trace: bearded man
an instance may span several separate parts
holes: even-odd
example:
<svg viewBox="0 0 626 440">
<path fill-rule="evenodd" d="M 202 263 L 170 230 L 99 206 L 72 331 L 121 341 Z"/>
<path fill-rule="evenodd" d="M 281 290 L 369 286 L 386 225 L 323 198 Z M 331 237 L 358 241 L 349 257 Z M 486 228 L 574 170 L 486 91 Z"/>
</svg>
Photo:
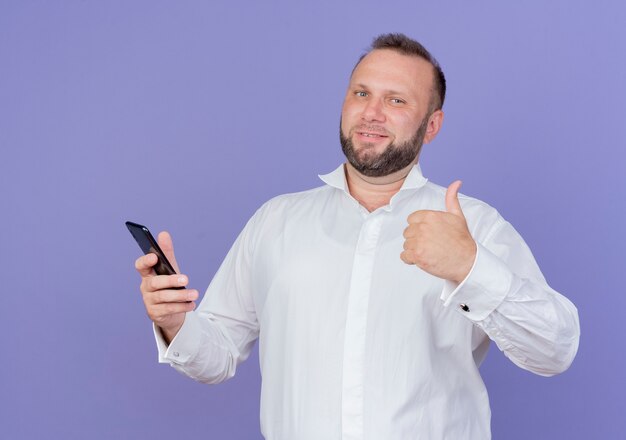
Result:
<svg viewBox="0 0 626 440">
<path fill-rule="evenodd" d="M 203 383 L 217 383 L 232 377 L 258 338 L 262 379 L 261 404 L 261 429 L 265 438 L 275 440 L 490 439 L 490 411 L 487 393 L 478 369 L 491 340 L 518 366 L 547 377 L 566 370 L 576 354 L 579 337 L 578 314 L 571 302 L 548 286 L 528 247 L 512 226 L 487 204 L 459 193 L 460 180 L 445 188 L 427 181 L 417 164 L 422 144 L 433 141 L 442 126 L 446 82 L 439 64 L 421 44 L 399 33 L 378 36 L 352 72 L 341 115 L 340 140 L 347 162 L 321 178 L 325 185 L 308 191 L 276 197 L 263 205 L 247 223 L 209 286 L 198 309 L 194 310 L 198 292 L 192 289 L 173 290 L 189 283 L 185 275 L 156 276 L 152 270 L 157 258 L 151 254 L 137 259 L 136 266 L 143 279 L 141 288 L 148 313 L 154 322 L 160 361 Z M 177 270 L 171 238 L 162 232 L 158 240 Z"/>
</svg>

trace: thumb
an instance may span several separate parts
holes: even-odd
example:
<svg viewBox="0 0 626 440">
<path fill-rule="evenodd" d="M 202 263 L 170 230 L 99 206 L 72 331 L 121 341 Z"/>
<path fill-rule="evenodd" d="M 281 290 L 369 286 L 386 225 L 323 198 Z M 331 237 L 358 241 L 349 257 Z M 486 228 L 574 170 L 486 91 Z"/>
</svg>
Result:
<svg viewBox="0 0 626 440">
<path fill-rule="evenodd" d="M 158 234 L 157 240 L 159 245 L 166 256 L 169 262 L 170 262 L 177 273 L 180 273 L 180 271 L 175 257 L 173 243 L 172 239 L 170 235 L 167 231 L 163 231 Z"/>
<path fill-rule="evenodd" d="M 458 180 L 451 184 L 447 189 L 445 197 L 446 211 L 457 216 L 464 217 L 458 198 L 458 192 L 462 184 L 462 181 Z"/>
</svg>

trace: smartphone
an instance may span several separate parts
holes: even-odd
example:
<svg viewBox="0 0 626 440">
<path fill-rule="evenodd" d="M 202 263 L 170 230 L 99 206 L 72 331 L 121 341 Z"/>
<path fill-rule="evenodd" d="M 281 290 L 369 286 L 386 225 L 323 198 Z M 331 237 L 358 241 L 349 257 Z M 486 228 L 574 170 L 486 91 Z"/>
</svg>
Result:
<svg viewBox="0 0 626 440">
<path fill-rule="evenodd" d="M 127 221 L 125 223 L 128 229 L 144 253 L 144 254 L 153 253 L 158 256 L 158 261 L 154 268 L 155 272 L 159 275 L 171 275 L 176 274 L 176 272 L 171 264 L 168 260 L 156 241 L 150 232 L 147 227 L 133 222 Z M 171 289 L 185 289 L 185 287 L 181 286 L 179 287 L 174 287 Z"/>
</svg>

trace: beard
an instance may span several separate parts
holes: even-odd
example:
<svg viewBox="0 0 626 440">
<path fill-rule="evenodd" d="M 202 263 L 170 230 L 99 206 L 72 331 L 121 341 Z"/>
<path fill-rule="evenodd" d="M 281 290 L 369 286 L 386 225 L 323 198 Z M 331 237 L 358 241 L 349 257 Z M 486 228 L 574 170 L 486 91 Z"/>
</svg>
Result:
<svg viewBox="0 0 626 440">
<path fill-rule="evenodd" d="M 344 136 L 340 123 L 340 141 L 342 150 L 348 161 L 358 172 L 367 177 L 383 177 L 406 168 L 412 163 L 416 161 L 422 147 L 429 119 L 427 115 L 423 120 L 414 135 L 408 141 L 401 143 L 390 143 L 382 153 L 376 154 L 366 147 L 360 151 L 356 151 L 352 139 Z"/>
</svg>

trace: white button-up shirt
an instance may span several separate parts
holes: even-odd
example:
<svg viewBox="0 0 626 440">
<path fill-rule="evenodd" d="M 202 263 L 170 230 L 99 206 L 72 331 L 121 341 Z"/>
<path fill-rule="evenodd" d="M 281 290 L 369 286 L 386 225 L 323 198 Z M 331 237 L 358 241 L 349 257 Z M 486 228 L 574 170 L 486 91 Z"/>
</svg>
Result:
<svg viewBox="0 0 626 440">
<path fill-rule="evenodd" d="M 478 250 L 471 272 L 461 284 L 444 281 L 400 260 L 408 215 L 417 210 L 445 210 L 445 188 L 428 182 L 416 165 L 389 204 L 369 213 L 348 193 L 343 165 L 321 178 L 327 185 L 308 191 L 276 197 L 262 206 L 243 229 L 208 288 L 197 310 L 186 315 L 184 325 L 168 347 L 156 331 L 160 360 L 200 382 L 216 383 L 234 376 L 238 363 L 246 359 L 258 337 L 262 380 L 261 403 L 261 430 L 268 440 L 489 439 L 490 435 L 490 411 L 487 393 L 478 369 L 491 339 L 516 365 L 541 375 L 553 375 L 568 368 L 578 348 L 579 328 L 577 311 L 573 304 L 547 285 L 528 247 L 512 226 L 487 204 L 460 194 L 459 199 Z"/>
</svg>

